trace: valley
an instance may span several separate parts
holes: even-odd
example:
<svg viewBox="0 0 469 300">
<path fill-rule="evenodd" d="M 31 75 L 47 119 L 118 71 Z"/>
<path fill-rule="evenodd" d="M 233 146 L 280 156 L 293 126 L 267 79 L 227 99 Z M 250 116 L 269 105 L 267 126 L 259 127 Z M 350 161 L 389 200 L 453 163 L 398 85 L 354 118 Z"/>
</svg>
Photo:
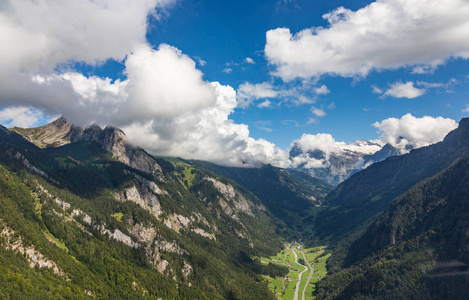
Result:
<svg viewBox="0 0 469 300">
<path fill-rule="evenodd" d="M 264 274 L 264 277 L 268 283 L 270 289 L 275 295 L 277 299 L 296 300 L 316 299 L 314 295 L 315 287 L 317 282 L 327 275 L 326 265 L 328 258 L 333 254 L 324 246 L 305 248 L 302 244 L 296 243 L 285 244 L 285 248 L 275 256 L 268 258 L 261 258 L 261 263 L 266 265 L 273 264 L 288 268 L 288 273 L 283 277 L 272 277 Z"/>
<path fill-rule="evenodd" d="M 0 0 L 0 300 L 109 300 L 468 300 L 469 292 L 469 0 L 365 0 L 361 1 L 261 0 L 212 1 L 172 0 Z"/>
<path fill-rule="evenodd" d="M 415 298 L 444 298 L 461 299 L 469 263 L 468 212 L 469 202 L 469 119 L 461 120 L 460 125 L 441 142 L 375 163 L 334 187 L 304 173 L 267 165 L 254 168 L 240 168 L 216 165 L 210 162 L 153 156 L 127 142 L 125 134 L 117 128 L 93 126 L 82 128 L 71 125 L 68 120 L 62 118 L 42 128 L 9 130 L 0 126 L 0 257 L 2 294 L 19 298 L 39 296 L 43 298 L 222 299 L 285 299 L 289 300 L 362 298 L 371 299 L 411 295 Z"/>
</svg>

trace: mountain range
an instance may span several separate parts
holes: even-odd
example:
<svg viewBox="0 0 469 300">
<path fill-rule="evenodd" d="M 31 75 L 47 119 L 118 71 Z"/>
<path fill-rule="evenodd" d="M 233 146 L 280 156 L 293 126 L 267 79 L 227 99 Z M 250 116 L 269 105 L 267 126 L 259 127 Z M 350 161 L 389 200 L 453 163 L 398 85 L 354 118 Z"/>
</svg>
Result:
<svg viewBox="0 0 469 300">
<path fill-rule="evenodd" d="M 319 243 L 329 246 L 332 256 L 328 261 L 328 275 L 318 282 L 315 296 L 319 299 L 464 299 L 468 293 L 469 267 L 469 119 L 462 119 L 458 128 L 449 133 L 443 141 L 402 154 L 390 145 L 383 146 L 364 141 L 348 145 L 342 152 L 327 153 L 329 166 L 313 172 L 323 172 L 322 177 L 340 184 L 336 187 L 298 170 L 312 171 L 301 167 L 296 170 L 282 169 L 268 165 L 257 168 L 224 167 L 203 161 L 154 156 L 128 143 L 125 134 L 117 128 L 93 126 L 80 128 L 61 118 L 39 128 L 0 128 L 0 275 L 1 295 L 13 298 L 60 298 L 275 299 L 261 276 L 285 276 L 288 270 L 275 264 L 262 264 L 257 257 L 273 255 L 282 250 L 284 241 L 301 240 L 310 245 Z M 306 155 L 315 160 L 324 160 L 326 152 L 314 151 L 306 154 L 293 146 L 290 156 Z"/>
<path fill-rule="evenodd" d="M 324 238 L 334 240 L 334 255 L 329 265 L 331 275 L 319 284 L 317 299 L 349 299 L 353 298 L 378 299 L 404 298 L 411 299 L 465 299 L 469 291 L 467 283 L 469 259 L 468 220 L 469 204 L 469 119 L 461 119 L 458 128 L 449 133 L 441 142 L 411 151 L 407 154 L 390 158 L 375 164 L 352 176 L 328 195 L 323 203 L 328 207 L 318 214 L 315 221 L 316 234 Z"/>
<path fill-rule="evenodd" d="M 304 151 L 298 143 L 294 143 L 289 153 L 290 159 L 295 162 L 299 159 L 300 162 L 294 169 L 308 174 L 313 177 L 320 179 L 332 185 L 337 185 L 355 173 L 367 167 L 372 164 L 383 160 L 392 156 L 402 155 L 401 151 L 389 144 L 382 145 L 381 143 L 363 140 L 359 140 L 348 144 L 344 144 L 328 151 L 317 149 Z"/>
<path fill-rule="evenodd" d="M 12 282 L 2 293 L 20 297 L 53 297 L 144 298 L 148 296 L 165 299 L 173 298 L 206 299 L 268 299 L 273 297 L 261 279 L 262 274 L 283 274 L 286 270 L 273 265 L 265 266 L 252 257 L 271 255 L 283 249 L 282 240 L 297 235 L 302 228 L 302 219 L 321 202 L 332 187 L 308 176 L 268 166 L 258 169 L 242 169 L 219 167 L 208 163 L 174 158 L 153 157 L 142 149 L 130 145 L 122 131 L 111 127 L 101 128 L 97 126 L 82 128 L 72 125 L 67 119 L 61 118 L 47 125 L 31 129 L 14 128 L 10 130 L 0 127 L 1 212 L 0 217 L 3 256 L 1 282 Z M 267 179 L 265 187 L 254 189 L 251 183 L 258 182 Z"/>
</svg>

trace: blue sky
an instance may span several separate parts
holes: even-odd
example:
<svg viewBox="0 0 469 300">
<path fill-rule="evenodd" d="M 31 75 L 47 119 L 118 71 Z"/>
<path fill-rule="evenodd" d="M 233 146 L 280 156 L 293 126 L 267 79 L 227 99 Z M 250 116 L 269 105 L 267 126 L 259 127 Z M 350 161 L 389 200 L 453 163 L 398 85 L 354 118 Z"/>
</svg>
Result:
<svg viewBox="0 0 469 300">
<path fill-rule="evenodd" d="M 281 160 L 292 143 L 304 134 L 328 133 L 338 142 L 380 138 L 388 129 L 372 125 L 392 117 L 398 120 L 409 113 L 420 122 L 423 116 L 430 116 L 435 124 L 447 118 L 457 121 L 468 115 L 469 31 L 464 16 L 468 9 L 467 3 L 452 0 L 447 3 L 448 11 L 438 7 L 438 1 L 383 0 L 378 3 L 371 1 L 310 1 L 306 0 L 234 1 L 147 0 L 110 2 L 103 0 L 103 6 L 89 0 L 79 4 L 61 3 L 55 6 L 45 3 L 7 1 L 0 13 L 7 21 L 2 29 L 12 34 L 4 36 L 0 67 L 13 72 L 0 74 L 4 89 L 0 97 L 0 121 L 6 125 L 38 126 L 62 114 L 78 124 L 86 125 L 94 122 L 122 127 L 134 142 L 157 154 L 172 154 L 195 158 L 207 159 L 204 143 L 217 150 L 210 154 L 218 157 L 218 151 L 237 156 L 239 161 L 251 160 L 263 153 L 262 163 Z M 422 134 L 418 125 L 413 133 L 405 126 L 391 129 L 395 134 L 408 135 L 409 142 Z M 227 88 L 215 87 L 221 102 L 210 95 L 210 82 L 218 82 Z M 197 134 L 181 133 L 197 125 Z M 215 122 L 204 120 L 215 115 L 220 118 Z M 221 155 L 214 161 L 225 161 L 227 156 Z M 164 76 L 167 70 L 174 70 L 173 75 Z M 7 84 L 14 79 L 22 85 Z"/>
<path fill-rule="evenodd" d="M 462 59 L 451 59 L 448 63 L 437 68 L 433 74 L 411 74 L 412 67 L 405 67 L 394 70 L 375 71 L 363 78 L 357 79 L 326 75 L 319 80 L 319 85 L 325 84 L 331 92 L 326 95 L 320 95 L 314 105 L 274 105 L 283 99 L 273 98 L 273 108 L 262 109 L 252 106 L 246 109 L 238 109 L 229 117 L 237 122 L 249 125 L 252 136 L 256 138 L 264 138 L 285 149 L 289 147 L 292 140 L 299 138 L 303 133 L 331 133 L 337 140 L 348 142 L 360 139 L 376 139 L 379 135 L 378 130 L 371 124 L 390 117 L 398 118 L 407 113 L 420 117 L 425 115 L 449 117 L 458 120 L 468 114 L 461 111 L 468 101 L 469 61 Z M 177 2 L 161 20 L 151 19 L 151 26 L 147 36 L 148 41 L 156 47 L 161 43 L 173 45 L 195 60 L 202 59 L 207 64 L 198 66 L 207 81 L 218 81 L 236 88 L 244 82 L 259 83 L 266 81 L 281 85 L 281 80 L 270 75 L 273 68 L 269 65 L 264 56 L 267 30 L 283 27 L 289 28 L 294 33 L 310 27 L 329 26 L 322 16 L 340 6 L 354 10 L 364 7 L 373 1 L 247 1 L 193 1 L 183 0 Z M 386 97 L 381 99 L 379 94 L 372 93 L 372 84 L 384 90 L 393 82 L 422 81 L 436 83 L 448 83 L 453 77 L 459 82 L 448 88 L 449 93 L 443 88 L 428 91 L 425 95 L 413 99 Z M 327 115 L 321 118 L 314 116 L 310 110 L 311 106 L 324 107 Z M 115 78 L 114 69 L 110 70 L 103 68 L 103 74 Z M 309 118 L 317 118 L 317 123 L 307 124 Z M 249 56 L 256 64 L 249 64 L 244 60 Z M 332 103 L 336 104 L 334 109 L 326 109 Z M 232 70 L 230 73 L 222 72 L 228 68 Z"/>
<path fill-rule="evenodd" d="M 466 114 L 461 111 L 469 100 L 467 87 L 469 66 L 468 60 L 456 59 L 439 68 L 432 74 L 410 74 L 411 68 L 401 68 L 397 70 L 375 72 L 355 82 L 353 78 L 343 78 L 335 76 L 326 76 L 319 80 L 319 84 L 325 84 L 331 92 L 327 95 L 319 96 L 314 106 L 327 107 L 333 102 L 336 108 L 326 111 L 327 115 L 318 119 L 317 123 L 307 124 L 309 118 L 314 117 L 310 110 L 311 105 L 282 105 L 267 109 L 260 109 L 254 106 L 247 109 L 238 109 L 231 116 L 235 121 L 249 124 L 252 136 L 258 138 L 262 137 L 284 148 L 288 148 L 292 140 L 298 138 L 303 133 L 330 133 L 338 140 L 349 142 L 359 139 L 374 139 L 378 137 L 377 129 L 371 126 L 374 122 L 391 117 L 400 117 L 408 112 L 420 117 L 425 115 L 449 117 L 458 120 Z M 373 1 L 245 1 L 181 1 L 172 8 L 170 14 L 154 26 L 147 36 L 153 44 L 166 43 L 173 45 L 192 57 L 198 57 L 207 62 L 205 66 L 198 66 L 204 73 L 206 79 L 237 87 L 245 81 L 255 83 L 274 80 L 277 84 L 279 80 L 270 75 L 271 68 L 264 57 L 265 35 L 268 30 L 283 27 L 289 28 L 294 33 L 309 27 L 328 26 L 322 15 L 342 6 L 355 11 Z M 379 95 L 372 93 L 371 84 L 386 89 L 390 83 L 397 81 L 422 81 L 447 83 L 452 77 L 460 82 L 451 88 L 452 93 L 447 93 L 444 88 L 436 90 L 414 99 L 399 99 L 388 97 L 381 99 Z M 253 58 L 255 65 L 244 62 L 246 57 Z M 232 68 L 232 72 L 227 74 L 222 71 L 227 68 Z M 261 129 L 263 127 L 271 128 L 271 132 Z M 275 99 L 273 103 L 278 103 L 282 99 Z M 240 64 L 227 66 L 231 62 Z"/>
</svg>

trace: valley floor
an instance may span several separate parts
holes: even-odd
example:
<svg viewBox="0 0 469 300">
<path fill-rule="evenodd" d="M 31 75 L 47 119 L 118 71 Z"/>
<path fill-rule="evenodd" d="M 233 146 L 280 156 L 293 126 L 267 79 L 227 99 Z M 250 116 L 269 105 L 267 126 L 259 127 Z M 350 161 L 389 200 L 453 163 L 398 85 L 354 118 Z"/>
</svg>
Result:
<svg viewBox="0 0 469 300">
<path fill-rule="evenodd" d="M 326 252 L 326 246 L 310 248 L 303 248 L 303 245 L 298 243 L 286 244 L 286 248 L 275 256 L 268 258 L 262 258 L 261 261 L 264 265 L 270 263 L 288 267 L 289 273 L 284 277 L 277 277 L 273 278 L 269 276 L 264 276 L 268 284 L 269 288 L 275 295 L 277 299 L 294 300 L 301 300 L 316 299 L 313 295 L 316 283 L 320 280 L 327 274 L 326 267 L 326 263 L 331 254 Z"/>
</svg>

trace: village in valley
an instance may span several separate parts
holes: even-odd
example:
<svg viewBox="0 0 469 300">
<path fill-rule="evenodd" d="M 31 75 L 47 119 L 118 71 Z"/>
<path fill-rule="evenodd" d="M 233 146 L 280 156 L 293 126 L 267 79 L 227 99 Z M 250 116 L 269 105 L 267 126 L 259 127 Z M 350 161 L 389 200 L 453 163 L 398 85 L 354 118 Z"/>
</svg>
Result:
<svg viewBox="0 0 469 300">
<path fill-rule="evenodd" d="M 309 248 L 305 248 L 299 242 L 285 244 L 285 248 L 276 256 L 268 258 L 262 258 L 261 261 L 264 265 L 270 263 L 287 267 L 289 271 L 285 277 L 277 277 L 273 278 L 269 276 L 263 276 L 268 283 L 269 289 L 275 294 L 276 299 L 295 300 L 299 300 L 315 299 L 314 293 L 316 284 L 319 281 L 327 274 L 326 267 L 327 260 L 331 255 L 330 251 L 327 251 L 327 247 L 323 246 Z"/>
</svg>

